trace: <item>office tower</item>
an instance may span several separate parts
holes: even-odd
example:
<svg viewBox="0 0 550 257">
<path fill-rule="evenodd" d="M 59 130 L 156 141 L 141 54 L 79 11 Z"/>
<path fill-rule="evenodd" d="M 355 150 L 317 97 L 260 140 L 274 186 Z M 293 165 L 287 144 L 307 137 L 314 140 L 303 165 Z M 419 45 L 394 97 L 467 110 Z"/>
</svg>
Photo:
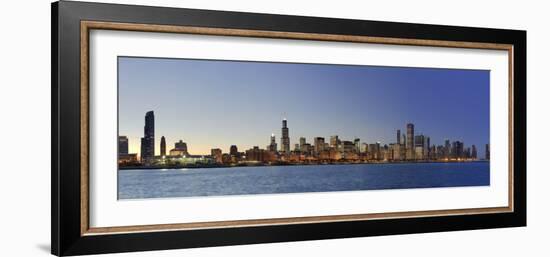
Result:
<svg viewBox="0 0 550 257">
<path fill-rule="evenodd" d="M 281 151 L 284 153 L 290 153 L 290 147 L 289 130 L 287 126 L 287 121 L 285 117 L 282 121 L 282 128 L 281 147 Z"/>
<path fill-rule="evenodd" d="M 380 142 L 378 142 L 374 144 L 369 144 L 368 151 L 369 151 L 369 155 L 370 159 L 373 159 L 378 160 L 382 158 L 380 154 Z"/>
<path fill-rule="evenodd" d="M 354 140 L 355 150 L 358 153 L 362 152 L 361 151 L 360 139 L 359 138 L 355 138 Z"/>
<path fill-rule="evenodd" d="M 338 150 L 341 143 L 337 135 L 335 135 L 330 137 L 330 147 L 335 148 L 333 149 Z"/>
<path fill-rule="evenodd" d="M 471 152 L 471 158 L 473 159 L 477 159 L 477 149 L 475 145 L 472 145 L 471 148 L 472 149 Z"/>
<path fill-rule="evenodd" d="M 230 155 L 235 156 L 239 155 L 238 154 L 238 149 L 236 145 L 231 145 L 230 148 Z"/>
<path fill-rule="evenodd" d="M 402 149 L 402 145 L 399 143 L 395 143 L 397 144 L 391 144 L 392 155 L 391 158 L 392 160 L 396 160 L 397 161 L 402 159 L 402 154 L 401 156 Z M 397 137 L 400 138 L 400 137 L 401 136 Z"/>
<path fill-rule="evenodd" d="M 449 158 L 450 158 L 451 153 L 452 149 L 451 148 L 450 141 L 451 140 L 447 139 L 445 141 L 444 152 L 444 156 L 442 157 Z"/>
<path fill-rule="evenodd" d="M 348 153 L 353 152 L 355 150 L 355 146 L 354 142 L 350 141 L 342 141 L 342 148 L 343 152 Z"/>
<path fill-rule="evenodd" d="M 300 137 L 299 140 L 300 148 L 304 145 L 306 144 L 306 138 L 304 137 Z"/>
<path fill-rule="evenodd" d="M 406 159 L 411 160 L 415 159 L 414 148 L 414 124 L 410 123 L 408 124 L 407 125 L 407 133 L 406 152 Z"/>
<path fill-rule="evenodd" d="M 273 152 L 277 152 L 277 146 L 276 139 L 274 134 L 272 134 L 270 139 L 270 143 L 267 148 L 267 150 Z"/>
<path fill-rule="evenodd" d="M 490 160 L 490 146 L 491 145 L 487 144 L 485 146 L 485 158 L 486 160 Z"/>
<path fill-rule="evenodd" d="M 401 144 L 401 133 L 399 129 L 397 131 L 396 139 L 397 139 L 396 143 L 399 144 Z"/>
<path fill-rule="evenodd" d="M 254 147 L 250 149 L 245 151 L 245 156 L 247 161 L 260 162 L 268 161 L 269 157 L 270 156 L 266 150 L 262 149 L 261 150 L 258 146 L 254 146 Z"/>
<path fill-rule="evenodd" d="M 160 148 L 160 153 L 161 151 L 160 155 L 162 156 L 166 156 L 166 141 L 164 136 L 161 137 Z"/>
<path fill-rule="evenodd" d="M 415 159 L 424 159 L 425 157 L 425 139 L 424 135 L 421 134 L 414 137 L 414 153 Z"/>
<path fill-rule="evenodd" d="M 425 154 L 425 158 L 427 159 L 429 158 L 431 154 L 430 147 L 430 137 L 426 137 L 425 140 L 425 152 L 424 150 Z"/>
<path fill-rule="evenodd" d="M 145 116 L 144 137 L 141 138 L 141 158 L 142 162 L 147 162 L 151 160 L 154 156 L 155 151 L 154 140 L 154 112 L 152 111 L 148 111 Z"/>
<path fill-rule="evenodd" d="M 457 159 L 459 158 L 463 158 L 464 156 L 464 146 L 462 142 L 458 141 L 454 141 L 452 144 L 451 149 L 451 158 Z"/>
<path fill-rule="evenodd" d="M 314 150 L 316 154 L 320 153 L 320 152 L 324 151 L 325 141 L 326 140 L 322 137 L 315 137 L 314 140 Z"/>
<path fill-rule="evenodd" d="M 361 152 L 364 153 L 368 153 L 368 144 L 366 143 L 362 143 L 361 146 Z"/>
<path fill-rule="evenodd" d="M 118 139 L 118 154 L 121 155 L 127 155 L 128 153 L 128 141 L 129 143 L 127 136 L 119 136 Z"/>
</svg>

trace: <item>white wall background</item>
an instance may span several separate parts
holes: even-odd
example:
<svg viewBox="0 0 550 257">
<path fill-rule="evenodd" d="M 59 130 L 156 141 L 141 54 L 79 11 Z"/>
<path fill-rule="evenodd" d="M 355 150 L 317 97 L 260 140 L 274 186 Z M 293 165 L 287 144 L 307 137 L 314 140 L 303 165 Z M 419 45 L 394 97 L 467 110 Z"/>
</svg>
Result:
<svg viewBox="0 0 550 257">
<path fill-rule="evenodd" d="M 110 2 L 238 11 L 330 17 L 469 26 L 521 29 L 528 30 L 528 228 L 518 228 L 422 234 L 238 246 L 120 254 L 116 256 L 333 256 L 496 256 L 548 256 L 550 252 L 548 248 L 550 223 L 550 169 L 547 165 L 548 141 L 549 114 L 550 80 L 548 75 L 550 67 L 547 62 L 550 57 L 549 7 L 544 1 L 478 1 L 472 0 L 452 1 L 420 0 L 413 1 L 381 0 L 368 2 L 347 0 L 331 1 L 282 0 L 272 1 L 234 0 L 230 1 L 198 0 L 188 1 L 178 0 L 104 0 Z M 0 175 L 0 256 L 45 256 L 49 254 L 50 228 L 50 0 L 34 0 L 30 1 L 9 1 L 3 2 L 1 20 L 0 59 L 1 68 L 0 79 Z"/>
</svg>

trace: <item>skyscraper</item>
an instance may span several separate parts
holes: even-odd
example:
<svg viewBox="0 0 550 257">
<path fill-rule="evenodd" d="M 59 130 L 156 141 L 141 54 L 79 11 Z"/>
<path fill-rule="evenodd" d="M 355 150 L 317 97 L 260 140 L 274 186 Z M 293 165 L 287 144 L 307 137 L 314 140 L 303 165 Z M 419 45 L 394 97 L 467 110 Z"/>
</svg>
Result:
<svg viewBox="0 0 550 257">
<path fill-rule="evenodd" d="M 144 137 L 141 138 L 141 158 L 142 162 L 147 162 L 154 157 L 155 150 L 154 141 L 154 133 L 155 129 L 154 122 L 154 112 L 152 111 L 148 111 L 145 116 Z"/>
<path fill-rule="evenodd" d="M 360 153 L 361 149 L 360 148 L 360 140 L 359 138 L 355 138 L 354 141 L 355 151 L 358 153 Z"/>
<path fill-rule="evenodd" d="M 230 155 L 234 156 L 238 155 L 238 149 L 236 145 L 231 145 L 230 148 Z"/>
<path fill-rule="evenodd" d="M 396 142 L 397 144 L 401 144 L 401 133 L 399 129 L 397 130 L 396 139 L 397 139 Z"/>
<path fill-rule="evenodd" d="M 162 156 L 166 156 L 166 141 L 164 136 L 161 137 L 160 148 L 160 153 L 161 151 L 160 155 Z"/>
<path fill-rule="evenodd" d="M 415 136 L 414 145 L 414 153 L 415 159 L 424 159 L 425 157 L 426 152 L 425 151 L 426 148 L 425 147 L 426 142 L 425 141 L 426 139 L 424 135 L 420 134 L 420 135 Z"/>
<path fill-rule="evenodd" d="M 430 147 L 430 137 L 426 137 L 425 140 L 425 149 L 424 154 L 425 152 L 425 158 L 430 158 L 431 154 Z"/>
<path fill-rule="evenodd" d="M 414 148 L 414 124 L 410 123 L 408 124 L 407 125 L 407 133 L 406 152 L 406 159 L 411 160 L 415 159 Z"/>
<path fill-rule="evenodd" d="M 320 153 L 320 152 L 324 151 L 325 139 L 322 137 L 315 137 L 314 140 L 314 150 L 316 154 Z"/>
<path fill-rule="evenodd" d="M 118 139 L 118 154 L 121 155 L 127 155 L 128 153 L 128 137 L 126 136 L 119 136 Z"/>
<path fill-rule="evenodd" d="M 446 158 L 450 158 L 451 152 L 452 151 L 450 141 L 451 140 L 447 139 L 445 140 L 444 153 L 444 157 Z"/>
<path fill-rule="evenodd" d="M 486 160 L 490 160 L 490 146 L 491 145 L 487 144 L 485 146 L 485 158 Z"/>
<path fill-rule="evenodd" d="M 330 147 L 334 148 L 335 150 L 339 150 L 339 149 L 341 142 L 339 139 L 338 135 L 335 135 L 330 137 Z"/>
<path fill-rule="evenodd" d="M 306 138 L 304 137 L 300 137 L 299 140 L 300 148 L 304 145 L 306 144 Z"/>
<path fill-rule="evenodd" d="M 475 145 L 472 145 L 471 148 L 472 149 L 471 152 L 471 158 L 473 159 L 477 159 L 477 149 Z"/>
<path fill-rule="evenodd" d="M 282 121 L 282 128 L 281 147 L 281 151 L 288 154 L 290 153 L 290 147 L 289 130 L 287 126 L 287 121 L 285 117 Z"/>
<path fill-rule="evenodd" d="M 270 139 L 270 143 L 267 148 L 267 150 L 271 151 L 272 152 L 277 152 L 277 145 L 276 141 L 275 136 L 276 135 L 272 134 Z"/>
</svg>

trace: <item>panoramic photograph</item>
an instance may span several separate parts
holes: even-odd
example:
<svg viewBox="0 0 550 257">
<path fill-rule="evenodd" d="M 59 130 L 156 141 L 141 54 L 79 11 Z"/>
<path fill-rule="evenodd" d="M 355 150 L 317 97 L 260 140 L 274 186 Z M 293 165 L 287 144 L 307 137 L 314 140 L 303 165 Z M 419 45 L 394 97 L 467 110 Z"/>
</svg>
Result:
<svg viewBox="0 0 550 257">
<path fill-rule="evenodd" d="M 482 186 L 490 186 L 489 98 L 490 71 L 484 70 L 293 63 L 136 57 L 119 56 L 118 64 L 118 200 L 133 199 L 300 193 Z"/>
</svg>

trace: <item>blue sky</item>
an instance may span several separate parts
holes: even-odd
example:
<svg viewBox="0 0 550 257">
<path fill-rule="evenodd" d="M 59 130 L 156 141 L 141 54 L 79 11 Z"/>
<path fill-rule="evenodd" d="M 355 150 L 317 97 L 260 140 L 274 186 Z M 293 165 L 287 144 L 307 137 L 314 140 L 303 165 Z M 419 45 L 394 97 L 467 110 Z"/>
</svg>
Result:
<svg viewBox="0 0 550 257">
<path fill-rule="evenodd" d="M 209 154 L 211 148 L 220 148 L 227 153 L 230 145 L 236 144 L 241 152 L 256 145 L 265 148 L 272 132 L 280 145 L 281 118 L 287 117 L 292 147 L 303 136 L 311 143 L 316 136 L 321 136 L 328 140 L 331 135 L 338 135 L 346 141 L 358 136 L 362 142 L 372 143 L 378 141 L 389 144 L 395 142 L 395 133 L 398 128 L 405 134 L 406 123 L 415 123 L 415 133 L 430 136 L 432 144 L 443 144 L 445 139 L 464 141 L 466 146 L 476 145 L 479 157 L 484 155 L 484 144 L 489 143 L 489 70 L 473 70 L 314 64 L 278 63 L 153 58 L 119 57 L 119 134 L 128 136 L 130 141 L 130 152 L 139 154 L 139 139 L 143 136 L 144 114 L 152 109 L 155 113 L 156 151 L 159 155 L 160 136 L 166 136 L 168 150 L 180 139 L 186 141 L 191 154 Z"/>
</svg>

